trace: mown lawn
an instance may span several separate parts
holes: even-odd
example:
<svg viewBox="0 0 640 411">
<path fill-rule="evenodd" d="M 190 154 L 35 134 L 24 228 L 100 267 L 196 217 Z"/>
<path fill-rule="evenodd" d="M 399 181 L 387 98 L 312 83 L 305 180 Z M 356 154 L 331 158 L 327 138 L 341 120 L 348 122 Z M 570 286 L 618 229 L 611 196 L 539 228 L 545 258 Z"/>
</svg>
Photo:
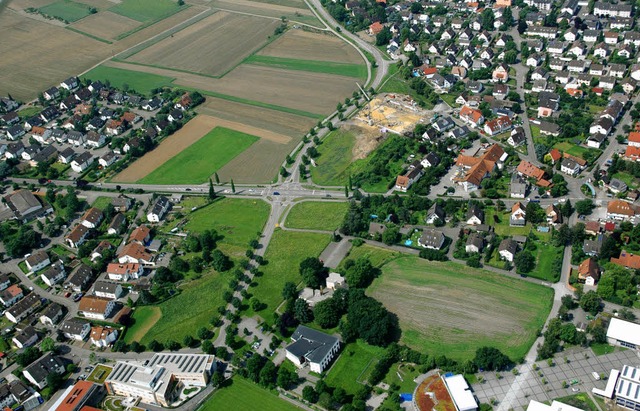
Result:
<svg viewBox="0 0 640 411">
<path fill-rule="evenodd" d="M 164 342 L 172 340 L 182 343 L 184 337 L 190 335 L 196 338 L 196 332 L 201 327 L 208 327 L 212 318 L 218 316 L 217 307 L 225 304 L 222 297 L 223 291 L 227 289 L 226 284 L 229 280 L 218 273 L 211 271 L 203 274 L 201 278 L 189 282 L 180 288 L 182 293 L 154 307 L 138 307 L 132 317 L 136 322 L 126 335 L 125 339 L 128 343 L 137 340 L 142 344 L 147 344 L 153 340 Z M 161 315 L 157 320 L 157 313 L 151 312 L 155 309 L 160 309 Z M 148 325 L 153 322 L 152 326 Z"/>
<path fill-rule="evenodd" d="M 59 18 L 70 23 L 81 19 L 91 14 L 87 5 L 67 0 L 61 0 L 42 7 L 38 9 L 42 14 Z"/>
<path fill-rule="evenodd" d="M 242 63 L 246 63 L 255 65 L 275 67 L 290 70 L 316 72 L 358 78 L 365 78 L 367 74 L 366 66 L 360 64 L 344 63 L 308 60 L 297 59 L 257 55 L 252 55 Z"/>
<path fill-rule="evenodd" d="M 556 399 L 556 400 L 565 404 L 573 406 L 586 411 L 598 411 L 599 409 L 594 402 L 587 393 L 582 392 L 584 393 L 580 393 L 559 398 Z"/>
<path fill-rule="evenodd" d="M 552 244 L 536 241 L 537 248 L 536 252 L 536 266 L 534 270 L 526 275 L 528 276 L 551 282 L 555 282 L 559 280 L 559 273 L 555 275 L 552 271 L 552 266 L 554 261 L 563 254 L 563 247 L 554 247 Z"/>
<path fill-rule="evenodd" d="M 350 394 L 355 394 L 360 387 L 365 383 L 371 371 L 384 352 L 382 348 L 369 345 L 362 341 L 358 340 L 345 346 L 338 359 L 331 368 L 326 379 L 327 384 L 333 387 L 341 387 Z"/>
<path fill-rule="evenodd" d="M 112 203 L 112 198 L 110 197 L 103 196 L 99 196 L 92 204 L 91 206 L 98 209 L 103 210 L 110 204 Z"/>
<path fill-rule="evenodd" d="M 111 86 L 117 88 L 122 89 L 125 84 L 129 87 L 130 92 L 134 91 L 146 95 L 150 95 L 153 89 L 170 86 L 175 78 L 153 74 L 133 71 L 100 65 L 81 76 L 81 79 L 89 79 L 95 81 L 110 82 Z"/>
<path fill-rule="evenodd" d="M 286 227 L 291 228 L 332 231 L 337 229 L 342 223 L 349 206 L 347 202 L 303 202 L 293 206 L 288 215 L 286 221 Z"/>
<path fill-rule="evenodd" d="M 444 355 L 459 360 L 472 359 L 476 349 L 485 346 L 496 347 L 514 360 L 524 357 L 535 340 L 537 333 L 542 327 L 551 308 L 553 293 L 552 289 L 528 282 L 479 269 L 475 269 L 451 262 L 443 263 L 423 260 L 415 257 L 403 257 L 382 266 L 382 273 L 368 289 L 367 293 L 380 301 L 392 312 L 398 316 L 402 332 L 401 341 L 411 347 L 435 356 Z"/>
<path fill-rule="evenodd" d="M 141 22 L 144 22 L 156 20 L 164 18 L 179 11 L 182 7 L 177 5 L 177 1 L 167 0 L 123 0 L 122 2 L 110 8 L 109 11 L 122 15 Z"/>
<path fill-rule="evenodd" d="M 223 198 L 188 215 L 188 222 L 184 227 L 185 231 L 200 232 L 214 228 L 223 237 L 220 241 L 224 243 L 248 248 L 251 240 L 256 239 L 263 228 L 268 218 L 270 210 L 269 204 L 260 200 Z"/>
<path fill-rule="evenodd" d="M 356 260 L 359 258 L 368 258 L 372 265 L 376 267 L 380 267 L 387 263 L 405 255 L 405 254 L 384 249 L 379 247 L 364 244 L 357 247 L 352 247 L 345 259 L 351 259 Z"/>
<path fill-rule="evenodd" d="M 272 314 L 282 301 L 281 293 L 285 283 L 289 281 L 296 283 L 300 283 L 299 265 L 301 261 L 308 257 L 318 257 L 330 241 L 330 235 L 324 234 L 311 233 L 276 230 L 265 253 L 265 258 L 269 263 L 262 267 L 263 276 L 253 278 L 257 283 L 256 287 L 249 288 L 249 292 L 268 306 L 259 313 L 267 322 L 273 322 Z"/>
<path fill-rule="evenodd" d="M 232 409 L 235 411 L 252 411 L 259 409 L 262 411 L 291 411 L 300 409 L 289 402 L 279 398 L 276 394 L 246 380 L 237 376 L 228 381 L 228 385 L 223 388 L 216 390 L 212 396 L 197 410 L 200 411 L 218 411 L 224 409 Z"/>
<path fill-rule="evenodd" d="M 348 172 L 353 160 L 353 149 L 355 145 L 355 137 L 351 132 L 340 129 L 332 132 L 329 136 L 324 138 L 322 144 L 317 148 L 320 155 L 316 160 L 317 167 L 310 166 L 312 179 L 315 184 L 326 186 L 342 186 L 348 182 Z"/>
<path fill-rule="evenodd" d="M 222 127 L 215 127 L 214 129 L 164 163 L 142 179 L 137 182 L 143 184 L 198 184 L 206 182 L 212 175 L 230 161 L 260 139 L 258 137 Z"/>
</svg>

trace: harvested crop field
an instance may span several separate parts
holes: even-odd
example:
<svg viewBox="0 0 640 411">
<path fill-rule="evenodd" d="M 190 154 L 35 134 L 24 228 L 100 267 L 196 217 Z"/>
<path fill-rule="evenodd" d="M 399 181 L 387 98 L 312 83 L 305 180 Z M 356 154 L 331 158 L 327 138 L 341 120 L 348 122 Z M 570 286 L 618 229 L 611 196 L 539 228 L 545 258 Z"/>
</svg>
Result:
<svg viewBox="0 0 640 411">
<path fill-rule="evenodd" d="M 202 115 L 198 115 L 177 132 L 166 139 L 155 149 L 136 161 L 131 165 L 116 176 L 113 180 L 115 182 L 134 182 L 142 179 L 151 173 L 160 166 L 196 142 L 216 127 L 223 127 L 258 137 L 262 140 L 268 140 L 280 145 L 284 145 L 291 140 L 289 137 L 270 132 L 253 127 L 208 116 Z M 282 162 L 282 158 L 278 160 Z"/>
<path fill-rule="evenodd" d="M 287 154 L 288 154 L 297 146 L 298 140 L 293 140 L 288 144 L 279 144 L 272 141 L 261 139 L 228 163 L 217 172 L 221 180 L 228 181 L 233 178 L 234 182 L 243 183 L 268 183 L 273 181 L 277 176 L 280 167 Z"/>
<path fill-rule="evenodd" d="M 220 93 L 227 94 L 271 104 L 293 108 L 316 114 L 327 114 L 334 111 L 337 103 L 347 96 L 351 95 L 357 87 L 354 79 L 346 77 L 315 73 L 285 70 L 275 68 L 241 65 L 222 79 L 210 81 L 208 87 L 203 89 Z M 175 83 L 190 86 L 182 82 L 179 74 Z"/>
<path fill-rule="evenodd" d="M 36 97 L 39 92 L 46 89 L 75 74 L 79 74 L 106 58 L 155 35 L 186 20 L 203 11 L 203 7 L 197 6 L 189 7 L 165 19 L 132 34 L 122 40 L 107 46 L 101 42 L 79 33 L 74 32 L 57 25 L 31 18 L 22 11 L 24 7 L 46 5 L 53 1 L 17 0 L 8 5 L 0 14 L 0 54 L 5 57 L 0 60 L 0 95 L 10 94 L 20 100 L 27 101 Z M 29 70 L 15 70 L 15 67 L 29 67 Z"/>
<path fill-rule="evenodd" d="M 483 346 L 494 346 L 514 360 L 524 357 L 536 338 L 536 334 L 542 327 L 551 308 L 553 291 L 549 288 L 502 275 L 453 263 L 439 263 L 406 256 L 382 266 L 382 274 L 366 292 L 380 301 L 392 312 L 398 316 L 402 331 L 401 341 L 413 348 L 435 355 L 446 355 L 455 359 L 464 360 L 473 358 L 476 349 Z"/>
<path fill-rule="evenodd" d="M 240 99 L 257 102 L 278 109 L 282 107 L 318 119 L 335 110 L 336 104 L 346 96 L 350 96 L 357 88 L 355 79 L 347 77 L 318 73 L 284 70 L 275 68 L 244 65 L 239 66 L 221 79 L 216 79 L 195 74 L 181 72 L 160 68 L 110 61 L 107 66 L 171 77 L 175 77 L 174 85 L 202 90 L 205 94 L 209 92 L 230 96 Z"/>
<path fill-rule="evenodd" d="M 297 141 L 316 123 L 315 119 L 270 109 L 257 107 L 218 98 L 211 97 L 207 97 L 206 102 L 196 109 L 199 113 L 264 129 L 276 133 L 288 136 L 293 138 Z"/>
<path fill-rule="evenodd" d="M 331 34 L 325 33 L 319 33 L 301 30 L 289 30 L 283 35 L 268 45 L 257 54 L 267 56 L 296 59 L 360 64 L 364 64 L 363 59 L 354 47 Z"/>
<path fill-rule="evenodd" d="M 8 8 L 0 14 L 0 55 L 4 56 L 0 61 L 0 95 L 11 94 L 14 98 L 27 101 L 35 97 L 38 92 L 46 89 L 75 73 L 81 72 L 93 62 L 103 58 L 104 50 L 104 44 L 61 27 L 36 20 L 27 17 Z M 69 44 L 73 44 L 72 52 L 64 53 L 64 58 L 57 51 L 70 50 Z M 28 68 L 17 71 L 16 67 Z"/>
<path fill-rule="evenodd" d="M 275 20 L 251 16 L 222 12 L 218 12 L 131 56 L 126 61 L 186 71 L 211 76 L 221 76 L 234 67 L 265 44 L 279 23 Z"/>
<path fill-rule="evenodd" d="M 119 35 L 134 29 L 140 25 L 140 22 L 118 14 L 107 11 L 91 15 L 69 26 L 84 33 L 104 39 L 113 40 Z"/>
<path fill-rule="evenodd" d="M 209 3 L 211 7 L 223 10 L 234 11 L 274 18 L 279 20 L 282 16 L 290 20 L 307 24 L 317 27 L 325 27 L 307 7 L 303 2 L 295 2 L 299 4 L 290 3 L 286 4 L 280 0 L 275 0 L 267 2 L 244 0 L 214 0 Z"/>
</svg>

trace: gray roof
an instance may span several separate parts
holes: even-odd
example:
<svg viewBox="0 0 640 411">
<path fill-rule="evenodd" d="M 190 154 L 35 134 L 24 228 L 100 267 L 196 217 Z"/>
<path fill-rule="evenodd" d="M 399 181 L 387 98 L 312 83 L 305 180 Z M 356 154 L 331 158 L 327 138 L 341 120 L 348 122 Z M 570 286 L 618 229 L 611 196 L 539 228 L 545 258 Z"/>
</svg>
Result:
<svg viewBox="0 0 640 411">
<path fill-rule="evenodd" d="M 82 264 L 75 269 L 67 280 L 67 284 L 84 289 L 86 288 L 93 278 L 93 273 L 90 267 L 84 264 Z"/>
<path fill-rule="evenodd" d="M 596 239 L 592 240 L 590 239 L 586 239 L 583 244 L 583 250 L 586 254 L 595 255 L 599 254 L 604 240 L 604 234 L 599 234 Z"/>
<path fill-rule="evenodd" d="M 482 250 L 484 243 L 482 236 L 476 233 L 472 233 L 474 234 L 469 235 L 466 242 L 466 245 L 474 245 L 480 250 Z"/>
<path fill-rule="evenodd" d="M 165 196 L 159 196 L 156 200 L 151 211 L 151 213 L 158 215 L 161 215 L 165 210 L 168 207 L 169 201 Z"/>
<path fill-rule="evenodd" d="M 287 346 L 286 350 L 300 358 L 303 357 L 311 362 L 318 362 L 322 361 L 339 340 L 335 337 L 312 329 L 301 325 L 296 329 L 291 338 L 292 338 L 293 343 Z"/>
<path fill-rule="evenodd" d="M 19 190 L 8 196 L 8 200 L 10 205 L 13 210 L 21 215 L 21 216 L 30 209 L 35 207 L 42 208 L 41 204 L 37 199 L 30 191 L 26 190 Z"/>
<path fill-rule="evenodd" d="M 107 281 L 96 281 L 94 285 L 94 288 L 95 292 L 100 292 L 112 294 L 115 294 L 117 289 L 119 286 L 119 284 Z"/>
<path fill-rule="evenodd" d="M 63 272 L 64 272 L 64 267 L 60 264 L 54 264 L 42 273 L 42 276 L 46 277 L 47 279 L 52 280 L 57 277 Z"/>
<path fill-rule="evenodd" d="M 65 321 L 61 324 L 60 328 L 62 332 L 67 333 L 71 335 L 78 335 L 82 334 L 83 329 L 89 322 L 76 318 L 72 318 Z"/>
<path fill-rule="evenodd" d="M 429 209 L 427 212 L 427 217 L 434 215 L 441 220 L 444 221 L 445 219 L 446 214 L 443 208 L 440 204 L 436 203 L 434 203 Z"/>
<path fill-rule="evenodd" d="M 62 311 L 62 307 L 56 303 L 51 303 L 51 304 L 47 306 L 45 310 L 42 312 L 41 316 L 43 316 L 50 319 L 53 319 L 58 316 L 61 312 Z"/>
<path fill-rule="evenodd" d="M 420 239 L 420 243 L 428 247 L 439 248 L 444 240 L 444 234 L 440 231 L 429 229 L 425 229 Z"/>
<path fill-rule="evenodd" d="M 515 254 L 517 250 L 517 243 L 514 241 L 510 239 L 504 239 L 500 244 L 498 250 L 501 251 L 507 251 L 514 255 L 516 255 Z"/>
<path fill-rule="evenodd" d="M 31 326 L 27 326 L 19 333 L 14 336 L 15 339 L 21 343 L 21 345 L 25 345 L 33 336 L 37 334 L 36 330 Z"/>
<path fill-rule="evenodd" d="M 24 372 L 28 372 L 34 379 L 36 381 L 41 382 L 46 380 L 47 375 L 56 372 L 60 368 L 64 369 L 64 364 L 60 358 L 50 353 L 48 353 L 24 369 Z"/>
</svg>

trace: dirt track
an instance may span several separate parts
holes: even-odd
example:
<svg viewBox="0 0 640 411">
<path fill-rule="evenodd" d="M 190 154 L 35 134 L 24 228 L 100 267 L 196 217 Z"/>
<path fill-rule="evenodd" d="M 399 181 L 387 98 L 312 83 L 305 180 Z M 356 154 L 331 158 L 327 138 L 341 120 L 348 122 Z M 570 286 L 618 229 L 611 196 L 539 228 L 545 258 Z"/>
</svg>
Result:
<svg viewBox="0 0 640 411">
<path fill-rule="evenodd" d="M 166 139 L 155 149 L 136 161 L 126 169 L 113 178 L 113 182 L 131 182 L 136 181 L 144 177 L 171 158 L 200 139 L 214 128 L 219 126 L 254 135 L 270 142 L 285 145 L 289 143 L 291 138 L 254 127 L 213 117 L 203 115 L 199 115 L 190 121 L 180 130 Z"/>
</svg>

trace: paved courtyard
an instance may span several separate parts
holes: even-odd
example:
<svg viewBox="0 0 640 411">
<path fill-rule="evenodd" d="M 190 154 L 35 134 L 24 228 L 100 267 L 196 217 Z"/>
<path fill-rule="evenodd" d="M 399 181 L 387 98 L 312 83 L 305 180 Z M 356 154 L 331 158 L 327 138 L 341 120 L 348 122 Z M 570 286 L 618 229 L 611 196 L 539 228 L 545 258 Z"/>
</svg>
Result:
<svg viewBox="0 0 640 411">
<path fill-rule="evenodd" d="M 492 399 L 497 401 L 497 406 L 501 409 L 505 407 L 518 411 L 526 409 L 530 400 L 546 401 L 580 392 L 590 392 L 593 387 L 604 389 L 606 385 L 606 380 L 596 381 L 592 375 L 592 371 L 608 376 L 612 368 L 620 369 L 624 364 L 631 364 L 636 365 L 640 363 L 640 354 L 632 350 L 617 351 L 608 355 L 596 356 L 590 349 L 572 348 L 556 355 L 555 365 L 549 366 L 546 361 L 539 361 L 535 363 L 539 367 L 536 371 L 533 364 L 524 364 L 517 367 L 521 375 L 517 376 L 510 372 L 503 372 L 499 374 L 502 378 L 498 379 L 496 373 L 492 372 L 477 373 L 486 380 L 482 383 L 474 383 L 472 388 L 481 403 L 490 403 Z M 511 402 L 510 406 L 501 403 L 511 390 L 510 396 Z M 572 380 L 579 380 L 576 384 L 563 389 L 562 384 L 566 381 L 569 385 Z"/>
</svg>

